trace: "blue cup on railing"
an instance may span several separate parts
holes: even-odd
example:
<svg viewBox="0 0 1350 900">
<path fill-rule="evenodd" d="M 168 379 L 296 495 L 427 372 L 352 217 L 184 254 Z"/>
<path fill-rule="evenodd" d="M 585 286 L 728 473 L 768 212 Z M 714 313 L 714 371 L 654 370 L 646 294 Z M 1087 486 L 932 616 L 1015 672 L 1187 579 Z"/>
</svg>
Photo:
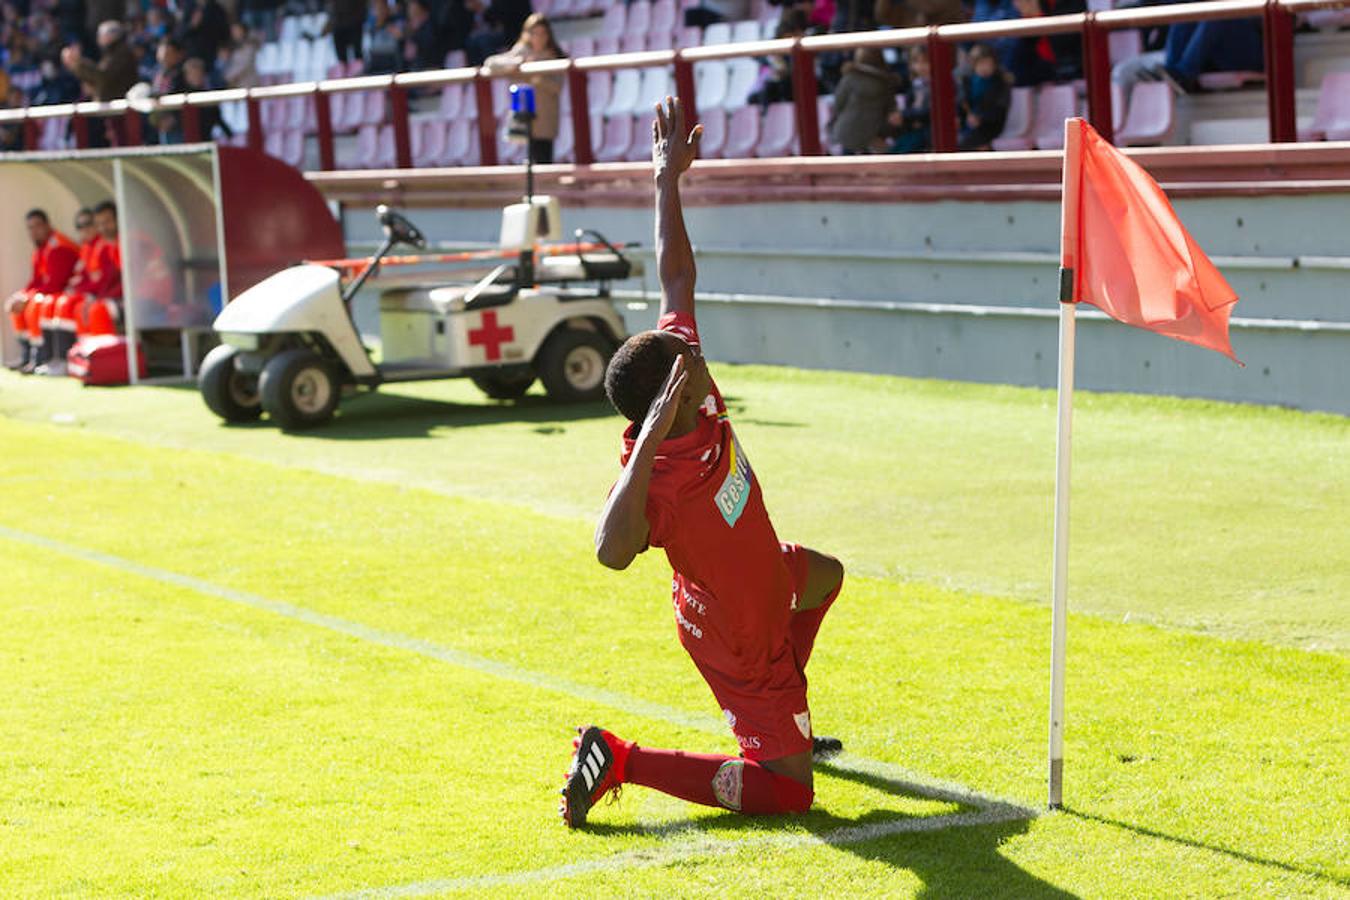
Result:
<svg viewBox="0 0 1350 900">
<path fill-rule="evenodd" d="M 514 84 L 510 86 L 511 110 L 513 114 L 524 114 L 532 116 L 536 113 L 535 94 L 532 85 Z"/>
</svg>

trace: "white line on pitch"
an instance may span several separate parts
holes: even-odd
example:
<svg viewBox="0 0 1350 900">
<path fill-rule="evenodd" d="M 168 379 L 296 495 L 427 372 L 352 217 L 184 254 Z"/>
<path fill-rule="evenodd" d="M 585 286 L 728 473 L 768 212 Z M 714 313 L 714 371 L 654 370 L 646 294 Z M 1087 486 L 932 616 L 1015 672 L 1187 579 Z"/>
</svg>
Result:
<svg viewBox="0 0 1350 900">
<path fill-rule="evenodd" d="M 386 898 L 418 897 L 457 891 L 484 890 L 557 880 L 596 873 L 629 869 L 658 867 L 695 858 L 726 855 L 750 849 L 795 850 L 819 845 L 845 846 L 896 835 L 993 824 L 1027 818 L 1027 812 L 1020 807 L 998 804 L 977 811 L 925 817 L 900 819 L 857 826 L 845 826 L 817 834 L 798 832 L 766 832 L 743 838 L 720 839 L 706 836 L 694 840 L 673 841 L 655 849 L 639 849 L 593 859 L 530 870 L 429 880 L 360 890 L 328 896 L 319 900 L 382 900 Z"/>
<path fill-rule="evenodd" d="M 406 651 L 516 683 L 563 694 L 632 714 L 720 736 L 725 732 L 721 720 L 526 669 L 417 638 L 385 630 L 137 562 L 125 558 L 0 525 L 0 537 L 241 605 L 283 616 L 381 646 Z M 1037 816 L 1038 811 L 1012 801 L 980 794 L 958 784 L 932 780 L 893 764 L 846 754 L 825 765 L 888 780 L 896 789 L 929 799 L 979 807 L 979 811 L 837 829 L 824 835 L 782 834 L 731 842 L 733 848 L 760 842 L 793 847 L 819 843 L 851 843 L 906 831 L 923 831 Z M 628 856 L 644 862 L 646 855 L 621 854 L 599 860 L 538 871 L 556 874 L 535 876 L 528 872 L 481 876 L 508 885 L 514 877 L 528 880 L 567 877 L 572 867 L 579 873 L 618 865 Z M 691 854 L 711 852 L 701 843 L 687 846 L 674 845 L 674 851 Z M 421 893 L 455 888 L 439 887 Z"/>
</svg>

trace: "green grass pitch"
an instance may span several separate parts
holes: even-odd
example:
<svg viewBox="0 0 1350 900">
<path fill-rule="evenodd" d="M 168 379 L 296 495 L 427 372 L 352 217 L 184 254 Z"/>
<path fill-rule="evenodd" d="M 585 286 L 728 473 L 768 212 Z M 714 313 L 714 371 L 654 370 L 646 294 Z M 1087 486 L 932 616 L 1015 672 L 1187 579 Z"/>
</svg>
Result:
<svg viewBox="0 0 1350 900">
<path fill-rule="evenodd" d="M 71 382 L 0 377 L 0 870 L 0 896 L 766 896 L 1083 897 L 1350 896 L 1350 527 L 1350 422 L 1343 418 L 1170 399 L 1080 394 L 1076 418 L 1065 812 L 1037 814 L 1044 798 L 1053 401 L 1051 392 L 725 365 L 715 369 L 781 535 L 841 555 L 851 574 L 811 659 L 813 721 L 846 741 L 848 755 L 818 775 L 816 808 L 803 818 L 750 821 L 634 788 L 593 814 L 593 829 L 568 833 L 554 815 L 572 725 L 595 721 L 644 743 L 732 753 L 713 700 L 675 640 L 664 558 L 650 553 L 624 574 L 599 568 L 589 547 L 593 518 L 617 469 L 619 422 L 598 406 L 559 408 L 533 396 L 516 408 L 483 402 L 466 383 L 433 383 L 352 401 L 330 429 L 303 436 L 217 425 L 190 389 L 81 389 Z"/>
</svg>

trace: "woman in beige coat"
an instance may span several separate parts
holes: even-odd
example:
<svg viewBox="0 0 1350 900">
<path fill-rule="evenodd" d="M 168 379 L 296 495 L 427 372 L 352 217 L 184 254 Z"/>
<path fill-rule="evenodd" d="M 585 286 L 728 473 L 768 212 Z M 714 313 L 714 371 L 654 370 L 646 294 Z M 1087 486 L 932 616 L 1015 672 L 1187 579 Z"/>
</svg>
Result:
<svg viewBox="0 0 1350 900">
<path fill-rule="evenodd" d="M 550 74 L 535 74 L 523 77 L 520 81 L 534 87 L 536 110 L 529 150 L 530 160 L 539 165 L 553 162 L 553 144 L 558 133 L 560 117 L 560 98 L 563 85 L 562 73 Z M 495 72 L 517 70 L 522 63 L 563 58 L 567 56 L 555 38 L 549 21 L 543 14 L 533 13 L 524 21 L 520 37 L 510 49 L 487 59 L 484 66 Z"/>
</svg>

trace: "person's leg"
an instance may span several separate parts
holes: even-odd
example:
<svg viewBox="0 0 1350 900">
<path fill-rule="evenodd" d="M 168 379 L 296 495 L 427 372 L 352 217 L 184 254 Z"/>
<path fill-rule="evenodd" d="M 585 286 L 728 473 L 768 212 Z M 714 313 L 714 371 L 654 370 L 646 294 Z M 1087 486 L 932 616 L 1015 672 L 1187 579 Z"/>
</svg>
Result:
<svg viewBox="0 0 1350 900">
<path fill-rule="evenodd" d="M 783 544 L 783 551 L 794 581 L 796 596 L 789 628 L 790 638 L 799 671 L 804 671 L 812 651 L 816 637 L 825 615 L 836 599 L 842 586 L 845 570 L 837 558 L 798 545 Z"/>
<path fill-rule="evenodd" d="M 24 307 L 24 331 L 32 349 L 32 361 L 35 366 L 40 366 L 46 363 L 50 356 L 50 348 L 44 345 L 41 324 L 42 310 L 48 299 L 45 295 L 34 295 Z"/>
<path fill-rule="evenodd" d="M 1165 57 L 1165 68 L 1170 72 L 1176 73 L 1193 80 L 1200 70 L 1199 66 L 1202 50 L 1201 42 L 1195 41 L 1200 23 L 1180 23 L 1169 26 L 1164 49 Z"/>
<path fill-rule="evenodd" d="M 84 304 L 85 316 L 85 334 L 93 336 L 100 335 L 112 335 L 117 334 L 121 316 L 119 301 L 105 298 L 96 298 L 88 301 Z"/>
<path fill-rule="evenodd" d="M 1203 63 L 1203 71 L 1237 71 L 1260 70 L 1264 68 L 1262 33 L 1259 20 L 1249 19 L 1219 20 L 1200 24 L 1209 26 L 1209 52 Z"/>
<path fill-rule="evenodd" d="M 553 160 L 554 141 L 550 139 L 532 139 L 529 145 L 529 154 L 532 162 L 536 164 L 551 164 Z"/>
<path fill-rule="evenodd" d="M 640 785 L 696 804 L 724 808 L 750 815 L 769 815 L 806 812 L 815 796 L 810 784 L 810 753 L 800 754 L 800 758 L 772 760 L 761 763 L 739 757 L 643 747 L 593 726 L 580 730 L 574 742 L 575 754 L 563 793 L 562 816 L 570 826 L 583 823 L 589 810 L 604 794 L 624 784 Z"/>
</svg>

